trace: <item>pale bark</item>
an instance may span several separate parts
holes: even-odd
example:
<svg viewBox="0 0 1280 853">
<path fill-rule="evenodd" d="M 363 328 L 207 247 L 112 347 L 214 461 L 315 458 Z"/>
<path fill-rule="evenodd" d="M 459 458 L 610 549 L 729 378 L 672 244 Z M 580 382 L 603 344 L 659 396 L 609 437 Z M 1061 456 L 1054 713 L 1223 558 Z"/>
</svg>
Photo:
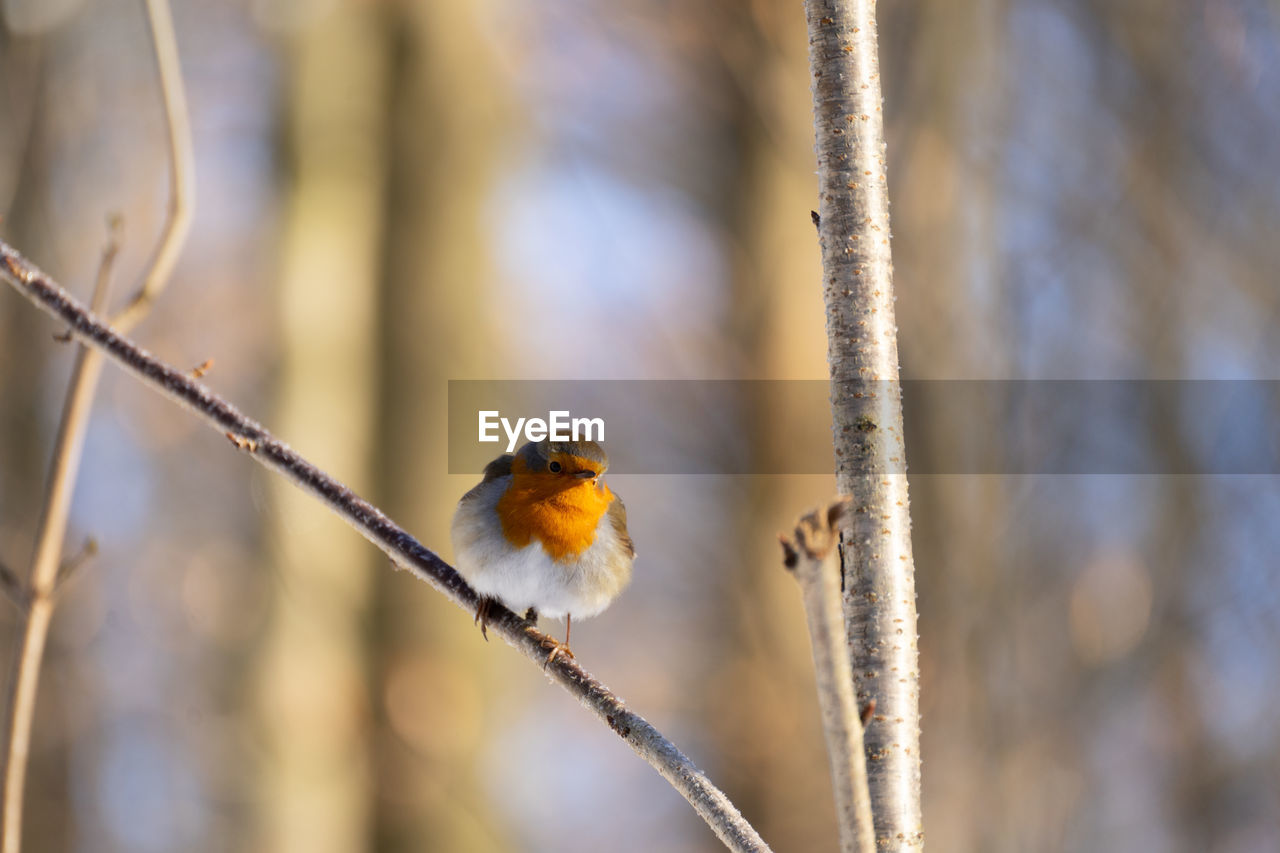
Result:
<svg viewBox="0 0 1280 853">
<path fill-rule="evenodd" d="M 801 588 L 811 642 L 819 700 L 830 765 L 842 853 L 874 853 L 876 846 L 868 786 L 862 721 L 850 677 L 850 662 L 842 608 L 840 559 L 838 550 L 839 522 L 848 509 L 847 502 L 837 502 L 809 513 L 798 522 L 793 539 L 783 538 L 784 561 Z"/>
<path fill-rule="evenodd" d="M 819 227 L 823 261 L 838 491 L 851 498 L 851 509 L 842 539 L 844 609 L 859 703 L 876 707 L 865 733 L 869 783 L 879 850 L 920 849 L 923 845 L 920 788 L 918 665 L 915 597 L 894 307 L 884 136 L 874 4 L 868 0 L 808 0 L 807 7 L 820 190 Z"/>
</svg>

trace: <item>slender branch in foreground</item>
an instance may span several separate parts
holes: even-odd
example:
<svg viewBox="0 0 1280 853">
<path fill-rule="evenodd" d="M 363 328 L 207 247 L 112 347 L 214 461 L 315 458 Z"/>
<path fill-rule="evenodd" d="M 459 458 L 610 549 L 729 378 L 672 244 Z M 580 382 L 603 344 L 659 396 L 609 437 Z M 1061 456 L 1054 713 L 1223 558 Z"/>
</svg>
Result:
<svg viewBox="0 0 1280 853">
<path fill-rule="evenodd" d="M 849 510 L 847 499 L 809 513 L 798 521 L 793 538 L 780 537 L 784 553 L 784 563 L 800 586 L 810 634 L 818 695 L 832 776 L 842 853 L 875 853 L 876 847 L 867 776 L 862 723 L 854 694 L 841 599 L 838 541 L 840 517 Z"/>
<path fill-rule="evenodd" d="M 8 712 L 2 802 L 0 809 L 0 853 L 18 853 L 21 845 L 21 827 L 29 744 L 44 648 L 61 580 L 60 567 L 68 514 L 93 400 L 103 364 L 102 352 L 83 346 L 79 349 L 63 412 L 31 568 L 29 587 L 24 593 L 26 612 L 22 638 L 16 648 L 6 708 Z M 194 200 L 194 156 L 178 52 L 168 0 L 145 0 L 164 107 L 168 137 L 170 172 L 170 203 L 157 247 L 145 268 L 138 292 L 114 320 L 116 327 L 126 332 L 142 320 L 168 281 L 189 230 Z M 113 234 L 101 263 L 93 298 L 94 312 L 105 311 L 107 287 L 118 244 L 119 219 L 112 223 Z"/>
<path fill-rule="evenodd" d="M 24 616 L 21 638 L 15 647 L 6 704 L 7 723 L 0 840 L 2 853 L 17 853 L 20 849 L 26 774 L 32 726 L 42 660 L 54 608 L 67 522 L 92 406 L 104 360 L 101 351 L 81 345 L 78 350 L 63 409 L 37 535 L 27 587 L 23 592 Z M 119 249 L 119 219 L 112 221 L 109 242 L 103 254 L 92 299 L 96 311 L 105 307 L 112 266 Z"/>
<path fill-rule="evenodd" d="M 315 466 L 187 373 L 163 362 L 112 330 L 11 247 L 0 240 L 0 275 L 34 304 L 68 324 L 77 339 L 101 349 L 137 378 L 189 409 L 260 463 L 282 474 L 321 501 L 384 552 L 398 565 L 425 581 L 471 615 L 479 602 L 475 593 L 454 569 L 372 505 Z M 504 607 L 495 606 L 490 612 L 488 628 L 535 663 L 608 726 L 682 794 L 728 848 L 735 851 L 769 851 L 765 843 L 726 796 L 678 748 L 579 665 L 576 660 L 559 654 L 552 660 L 553 640 Z"/>
<path fill-rule="evenodd" d="M 868 774 L 879 851 L 917 850 L 923 847 L 920 778 L 919 689 L 916 604 L 895 315 L 885 148 L 874 0 L 806 0 L 820 192 L 819 230 L 823 264 L 838 492 L 852 499 L 841 542 L 845 621 L 857 694 L 862 705 L 875 704 L 876 713 L 865 732 Z"/>
<path fill-rule="evenodd" d="M 170 194 L 167 214 L 156 249 L 145 268 L 140 287 L 131 300 L 111 321 L 111 326 L 125 335 L 145 317 L 155 299 L 168 283 L 189 230 L 195 202 L 194 154 L 184 87 L 182 81 L 177 44 L 168 0 L 146 0 L 148 15 L 166 119 L 170 172 Z"/>
</svg>

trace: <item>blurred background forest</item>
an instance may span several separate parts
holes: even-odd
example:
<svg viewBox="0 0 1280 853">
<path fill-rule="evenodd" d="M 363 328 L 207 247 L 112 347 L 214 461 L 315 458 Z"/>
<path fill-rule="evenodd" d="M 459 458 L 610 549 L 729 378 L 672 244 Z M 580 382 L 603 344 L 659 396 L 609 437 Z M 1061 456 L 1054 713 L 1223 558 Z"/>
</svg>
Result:
<svg viewBox="0 0 1280 853">
<path fill-rule="evenodd" d="M 820 378 L 826 375 L 806 35 L 799 0 L 478 0 L 243 0 L 221 3 L 174 0 L 174 15 L 194 127 L 198 197 L 193 229 L 172 284 L 135 337 L 177 366 L 216 360 L 208 382 L 448 557 L 450 510 L 474 478 L 446 474 L 446 380 L 464 378 Z M 25 831 L 29 851 L 715 851 L 719 843 L 668 785 L 543 676 L 329 515 L 168 402 L 108 366 L 88 437 L 66 551 L 93 535 L 102 549 L 60 600 L 38 702 Z M 932 379 L 1280 379 L 1280 4 L 1274 0 L 897 0 L 879 8 L 903 376 Z M 926 837 L 942 851 L 1280 851 L 1280 485 L 1276 477 L 936 476 L 911 483 L 920 606 Z M 835 829 L 799 594 L 780 568 L 775 534 L 834 489 L 834 477 L 693 477 L 611 476 L 627 503 L 640 556 L 633 587 L 604 615 L 574 628 L 580 660 L 692 754 L 779 852 L 834 849 Z M 144 9 L 136 0 L 4 0 L 0 58 L 0 232 L 86 299 L 112 211 L 125 217 L 115 295 L 131 290 L 163 220 L 168 181 L 163 116 Z M 51 339 L 58 327 L 6 288 L 0 291 L 0 560 L 24 572 L 73 349 Z M 1152 419 L 1149 452 L 1176 471 L 1195 467 L 1195 406 L 1173 407 Z M 752 421 L 751 440 L 774 451 L 827 428 L 766 410 Z M 0 606 L 0 643 L 12 644 L 17 618 Z M 991 411 L 990 430 L 1015 429 Z M 947 423 L 926 432 L 945 446 Z"/>
</svg>

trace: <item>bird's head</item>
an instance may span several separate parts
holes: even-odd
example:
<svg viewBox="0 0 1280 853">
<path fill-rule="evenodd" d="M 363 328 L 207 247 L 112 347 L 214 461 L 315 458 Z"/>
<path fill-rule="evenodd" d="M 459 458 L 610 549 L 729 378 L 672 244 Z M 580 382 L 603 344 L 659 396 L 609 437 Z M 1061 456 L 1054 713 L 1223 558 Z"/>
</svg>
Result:
<svg viewBox="0 0 1280 853">
<path fill-rule="evenodd" d="M 579 485 L 596 483 L 608 468 L 608 457 L 600 445 L 593 441 L 559 442 L 545 441 L 525 443 L 517 452 L 512 464 L 512 473 L 518 477 L 534 477 L 557 488 L 567 488 Z"/>
</svg>

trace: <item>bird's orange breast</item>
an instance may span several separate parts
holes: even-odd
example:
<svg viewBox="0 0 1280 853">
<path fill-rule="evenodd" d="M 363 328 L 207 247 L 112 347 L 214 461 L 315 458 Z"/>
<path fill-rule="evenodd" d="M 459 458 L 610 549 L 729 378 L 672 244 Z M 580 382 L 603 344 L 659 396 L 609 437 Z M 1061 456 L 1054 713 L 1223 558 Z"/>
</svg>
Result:
<svg viewBox="0 0 1280 853">
<path fill-rule="evenodd" d="M 599 523 L 613 499 L 612 493 L 602 484 L 598 487 L 590 481 L 579 481 L 568 485 L 560 478 L 545 474 L 526 474 L 516 473 L 506 492 L 498 501 L 497 511 L 505 537 L 515 548 L 524 548 L 537 539 L 551 558 L 560 561 L 576 559 L 593 543 Z"/>
</svg>

